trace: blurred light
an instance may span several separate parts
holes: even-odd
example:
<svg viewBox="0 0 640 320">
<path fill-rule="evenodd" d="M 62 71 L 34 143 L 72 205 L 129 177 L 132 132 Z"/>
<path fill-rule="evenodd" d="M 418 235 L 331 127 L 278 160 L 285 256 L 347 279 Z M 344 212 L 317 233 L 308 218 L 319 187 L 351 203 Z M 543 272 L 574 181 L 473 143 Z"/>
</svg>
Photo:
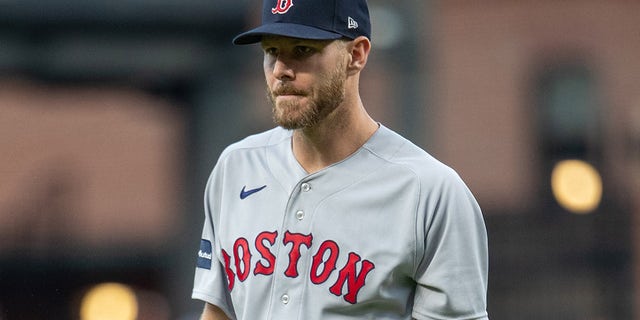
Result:
<svg viewBox="0 0 640 320">
<path fill-rule="evenodd" d="M 586 214 L 591 212 L 597 208 L 602 198 L 602 189 L 603 189 L 601 176 L 593 166 L 581 160 L 565 160 L 560 162 L 554 167 L 551 178 L 551 184 L 553 193 L 558 203 L 563 207 L 573 213 L 582 214 Z"/>
<path fill-rule="evenodd" d="M 135 294 L 131 288 L 125 285 L 116 283 L 104 283 L 91 288 L 84 297 L 82 301 L 80 314 L 82 320 L 135 320 L 138 313 L 138 304 Z"/>
</svg>

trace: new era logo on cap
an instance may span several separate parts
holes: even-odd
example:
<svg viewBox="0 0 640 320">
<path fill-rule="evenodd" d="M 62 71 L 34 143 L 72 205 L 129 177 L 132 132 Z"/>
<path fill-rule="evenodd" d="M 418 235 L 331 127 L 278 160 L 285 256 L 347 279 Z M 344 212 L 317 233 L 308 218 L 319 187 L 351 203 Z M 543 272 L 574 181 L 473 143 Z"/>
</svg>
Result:
<svg viewBox="0 0 640 320">
<path fill-rule="evenodd" d="M 358 27 L 358 23 L 352 17 L 348 17 L 348 29 L 357 29 Z"/>
<path fill-rule="evenodd" d="M 260 42 L 263 36 L 270 35 L 316 40 L 330 40 L 342 38 L 354 39 L 360 36 L 371 38 L 371 28 L 368 7 L 366 0 L 263 0 L 262 23 L 259 27 L 239 35 L 233 40 L 233 44 L 248 44 Z"/>
</svg>

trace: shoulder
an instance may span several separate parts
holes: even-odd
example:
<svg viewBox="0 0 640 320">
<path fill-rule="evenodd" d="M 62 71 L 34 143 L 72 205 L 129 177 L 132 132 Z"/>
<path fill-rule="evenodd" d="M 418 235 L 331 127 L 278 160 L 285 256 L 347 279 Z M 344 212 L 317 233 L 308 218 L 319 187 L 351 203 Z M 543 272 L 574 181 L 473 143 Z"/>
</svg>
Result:
<svg viewBox="0 0 640 320">
<path fill-rule="evenodd" d="M 223 185 L 227 175 L 232 172 L 236 174 L 250 174 L 262 166 L 265 166 L 267 161 L 267 150 L 272 149 L 271 154 L 283 148 L 273 148 L 288 142 L 291 135 L 290 131 L 278 127 L 263 132 L 248 136 L 242 140 L 232 143 L 223 150 L 219 156 L 209 175 L 208 184 L 212 186 L 219 185 Z"/>
<path fill-rule="evenodd" d="M 220 156 L 220 161 L 224 160 L 244 152 L 249 152 L 262 150 L 281 143 L 286 140 L 289 140 L 291 136 L 291 131 L 277 127 L 263 132 L 248 136 L 245 138 L 230 145 L 224 149 Z"/>
<path fill-rule="evenodd" d="M 404 137 L 388 128 L 381 126 L 375 137 L 369 141 L 365 147 L 371 152 L 388 163 L 388 165 L 413 176 L 424 186 L 437 185 L 448 182 L 461 182 L 459 175 L 449 166 L 440 161 L 423 149 Z"/>
</svg>

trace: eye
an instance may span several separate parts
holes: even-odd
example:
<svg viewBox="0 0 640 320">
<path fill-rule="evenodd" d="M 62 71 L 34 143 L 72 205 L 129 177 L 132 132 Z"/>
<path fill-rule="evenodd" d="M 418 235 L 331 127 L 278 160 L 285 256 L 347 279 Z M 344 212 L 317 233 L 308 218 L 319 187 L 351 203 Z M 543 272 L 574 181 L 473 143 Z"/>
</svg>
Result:
<svg viewBox="0 0 640 320">
<path fill-rule="evenodd" d="M 315 52 L 315 49 L 311 48 L 313 47 L 305 46 L 296 46 L 295 49 L 295 53 L 299 56 L 307 56 Z"/>
<path fill-rule="evenodd" d="M 274 56 L 278 54 L 278 50 L 276 48 L 272 47 L 267 47 L 263 48 L 263 50 L 266 55 L 269 55 Z"/>
</svg>

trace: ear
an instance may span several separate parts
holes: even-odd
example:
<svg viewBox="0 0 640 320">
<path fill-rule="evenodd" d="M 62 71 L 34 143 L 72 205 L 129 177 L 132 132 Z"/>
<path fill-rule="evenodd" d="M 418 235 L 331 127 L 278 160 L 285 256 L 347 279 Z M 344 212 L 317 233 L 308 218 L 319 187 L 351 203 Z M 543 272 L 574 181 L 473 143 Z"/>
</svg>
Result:
<svg viewBox="0 0 640 320">
<path fill-rule="evenodd" d="M 371 43 L 369 39 L 365 36 L 361 36 L 351 41 L 348 47 L 350 52 L 351 58 L 350 62 L 348 66 L 348 70 L 350 74 L 354 74 L 359 72 L 365 68 L 371 48 Z"/>
</svg>

